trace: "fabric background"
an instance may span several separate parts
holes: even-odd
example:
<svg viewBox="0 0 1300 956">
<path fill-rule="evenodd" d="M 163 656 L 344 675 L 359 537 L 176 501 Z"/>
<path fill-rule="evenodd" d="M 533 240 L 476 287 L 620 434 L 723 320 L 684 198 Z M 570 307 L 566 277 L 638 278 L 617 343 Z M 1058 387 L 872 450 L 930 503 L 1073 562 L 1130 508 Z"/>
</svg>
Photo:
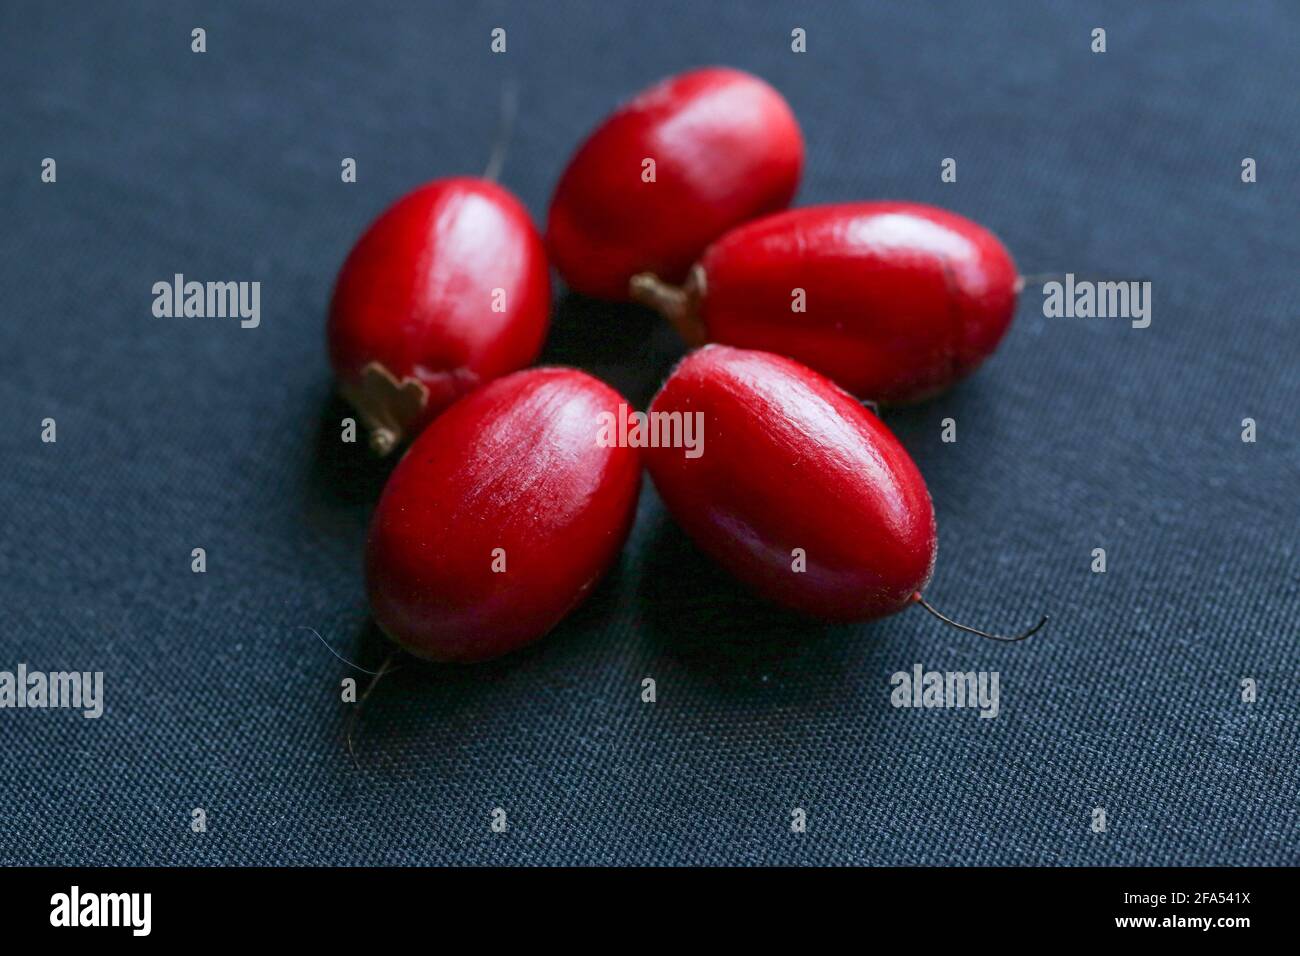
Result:
<svg viewBox="0 0 1300 956">
<path fill-rule="evenodd" d="M 96 721 L 65 711 L 0 711 L 0 862 L 104 864 L 638 863 L 1300 864 L 1297 668 L 1300 299 L 1297 295 L 1300 6 L 1277 3 L 408 3 L 6 3 L 0 13 L 0 416 L 0 668 L 104 670 L 108 712 Z M 791 100 L 810 147 L 799 203 L 893 196 L 946 205 L 995 229 L 1025 270 L 1151 279 L 1154 322 L 1044 318 L 1032 288 L 1003 347 L 972 380 L 934 402 L 885 416 L 928 476 L 943 543 L 929 598 L 955 618 L 1010 630 L 1051 612 L 1049 630 L 1026 645 L 999 646 L 944 628 L 917 609 L 868 626 L 824 627 L 755 602 L 693 550 L 647 486 L 623 562 L 589 602 L 540 645 L 472 670 L 405 664 L 366 703 L 355 768 L 343 748 L 342 666 L 304 627 L 372 669 L 387 651 L 369 627 L 359 559 L 367 518 L 389 467 L 336 440 L 339 418 L 323 347 L 323 319 L 336 269 L 362 228 L 387 203 L 422 180 L 482 170 L 494 134 L 502 81 L 518 82 L 521 108 L 503 178 L 539 219 L 572 148 L 616 102 L 666 74 L 717 61 L 760 73 Z M 669 329 L 647 312 L 558 295 L 546 360 L 589 368 L 643 405 L 681 352 Z M 927 669 L 1000 672 L 1002 715 L 891 708 L 889 675 L 919 663 Z M 260 280 L 263 324 L 153 318 L 151 285 L 178 272 L 202 280 Z M 359 182 L 340 183 L 341 157 L 358 158 Z M 488 52 L 494 26 L 508 28 L 508 54 Z M 58 184 L 38 181 L 43 157 L 58 159 Z M 189 52 L 191 27 L 208 30 L 208 53 Z M 1092 27 L 1108 29 L 1108 53 L 1089 52 Z M 940 183 L 942 158 L 958 158 L 958 183 Z M 808 53 L 790 53 L 792 27 L 808 30 Z M 1092 548 L 1107 549 L 1108 573 L 1090 573 Z M 808 833 L 789 832 L 793 807 L 808 811 Z M 492 808 L 507 809 L 510 831 L 490 832 Z M 194 546 L 207 548 L 207 574 L 190 573 Z M 1259 182 L 1240 182 L 1244 156 L 1258 160 Z M 639 701 L 644 676 L 657 679 L 658 703 Z M 190 832 L 193 807 L 208 811 L 208 833 Z M 1240 441 L 1242 418 L 1257 419 L 1258 443 Z M 44 417 L 57 419 L 57 444 L 39 441 Z M 939 441 L 944 417 L 957 419 L 958 442 Z M 1259 701 L 1242 703 L 1242 678 L 1258 681 Z M 1108 832 L 1089 829 L 1096 806 L 1107 810 Z"/>
</svg>

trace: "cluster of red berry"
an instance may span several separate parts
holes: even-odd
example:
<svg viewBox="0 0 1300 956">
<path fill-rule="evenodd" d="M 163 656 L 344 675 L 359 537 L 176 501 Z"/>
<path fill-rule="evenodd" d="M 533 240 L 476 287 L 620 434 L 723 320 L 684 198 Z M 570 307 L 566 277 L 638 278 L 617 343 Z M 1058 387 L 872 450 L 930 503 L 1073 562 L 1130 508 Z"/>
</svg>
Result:
<svg viewBox="0 0 1300 956">
<path fill-rule="evenodd" d="M 805 156 L 802 135 L 788 104 L 771 86 L 743 72 L 715 67 L 680 74 L 647 90 L 609 116 L 577 151 L 554 191 L 544 243 L 521 203 L 494 182 L 471 178 L 440 179 L 406 195 L 381 215 L 354 246 L 339 275 L 329 317 L 329 353 L 343 393 L 354 404 L 380 454 L 419 434 L 380 496 L 367 543 L 368 590 L 375 620 L 388 636 L 419 657 L 469 662 L 498 656 L 544 635 L 585 596 L 620 552 L 634 518 L 643 459 L 667 508 L 699 546 L 755 589 L 788 606 L 828 619 L 859 620 L 888 615 L 919 601 L 933 569 L 937 544 L 933 506 L 919 469 L 887 427 L 853 397 L 897 404 L 934 395 L 968 373 L 993 351 L 1012 319 L 1020 281 L 1008 252 L 990 232 L 956 214 L 917 204 L 881 201 L 784 210 L 796 191 Z M 550 262 L 577 292 L 614 300 L 638 300 L 659 308 L 693 347 L 651 403 L 649 415 L 703 415 L 708 450 L 692 456 L 670 447 L 636 448 L 596 441 L 597 422 L 627 408 L 619 393 L 578 369 L 526 368 L 542 349 L 551 304 Z"/>
</svg>

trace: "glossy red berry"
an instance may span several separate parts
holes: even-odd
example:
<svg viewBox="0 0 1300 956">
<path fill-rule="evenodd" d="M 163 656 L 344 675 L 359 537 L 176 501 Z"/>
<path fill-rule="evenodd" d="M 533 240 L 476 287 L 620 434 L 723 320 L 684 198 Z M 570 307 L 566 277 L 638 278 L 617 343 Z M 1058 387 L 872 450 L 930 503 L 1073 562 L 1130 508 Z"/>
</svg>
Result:
<svg viewBox="0 0 1300 956">
<path fill-rule="evenodd" d="M 733 69 L 705 68 L 676 75 L 641 93 L 605 119 L 573 157 L 558 183 L 549 211 L 546 243 L 556 268 L 571 288 L 586 295 L 626 301 L 632 275 L 650 270 L 669 281 L 680 281 L 707 244 L 741 222 L 786 207 L 796 191 L 803 162 L 803 139 L 790 107 L 778 92 L 757 77 Z"/>
<path fill-rule="evenodd" d="M 432 423 L 413 444 L 389 478 L 373 517 L 367 547 L 368 592 L 375 621 L 388 636 L 415 655 L 438 661 L 476 661 L 495 657 L 542 637 L 586 596 L 620 552 L 633 520 L 640 480 L 640 456 L 634 448 L 609 446 L 599 440 L 601 415 L 618 416 L 623 397 L 583 371 L 540 367 L 504 377 L 463 398 Z"/>
<path fill-rule="evenodd" d="M 330 357 L 341 390 L 371 431 L 371 444 L 381 455 L 413 435 L 459 397 L 483 383 L 531 364 L 539 353 L 548 327 L 550 282 L 545 249 L 525 207 L 505 189 L 485 179 L 464 177 L 434 181 L 406 194 L 379 216 L 351 250 L 338 276 L 327 326 Z"/>
<path fill-rule="evenodd" d="M 792 608 L 826 619 L 857 620 L 892 614 L 907 606 L 929 581 L 937 550 L 936 523 L 926 484 L 908 453 L 879 419 L 829 380 L 794 361 L 768 353 L 710 345 L 684 358 L 649 406 L 651 415 L 700 415 L 704 438 L 701 453 L 694 459 L 675 447 L 649 448 L 643 453 L 656 487 L 668 510 L 700 548 L 758 592 Z"/>
<path fill-rule="evenodd" d="M 669 288 L 652 276 L 639 276 L 634 282 L 638 299 L 662 310 L 691 342 L 709 341 L 765 350 L 792 357 L 829 377 L 859 397 L 890 403 L 914 402 L 939 392 L 971 372 L 994 351 L 1012 321 L 1018 293 L 1018 273 L 1010 254 L 990 231 L 956 214 L 916 203 L 868 202 L 795 209 L 750 222 L 726 234 L 706 250 L 682 289 Z"/>
</svg>

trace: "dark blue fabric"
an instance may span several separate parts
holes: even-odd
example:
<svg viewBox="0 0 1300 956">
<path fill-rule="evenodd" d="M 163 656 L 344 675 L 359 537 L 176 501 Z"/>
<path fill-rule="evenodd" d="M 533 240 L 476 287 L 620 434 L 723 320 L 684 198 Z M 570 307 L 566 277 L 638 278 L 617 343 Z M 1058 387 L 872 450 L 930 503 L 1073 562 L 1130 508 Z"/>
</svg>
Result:
<svg viewBox="0 0 1300 956">
<path fill-rule="evenodd" d="M 1294 3 L 1060 3 L 437 3 L 5 4 L 0 14 L 0 160 L 4 227 L 0 234 L 0 668 L 104 670 L 108 712 L 98 721 L 64 711 L 0 710 L 0 863 L 563 863 L 1294 864 L 1300 861 L 1297 700 L 1299 381 L 1297 179 L 1300 10 Z M 823 627 L 756 603 L 693 550 L 646 487 L 633 537 L 615 576 L 544 643 L 472 670 L 405 664 L 367 702 L 354 768 L 343 747 L 342 667 L 304 626 L 373 669 L 387 651 L 369 628 L 359 559 L 367 519 L 388 467 L 339 442 L 322 326 L 334 274 L 360 229 L 391 199 L 425 179 L 481 170 L 495 131 L 501 82 L 518 81 L 522 104 L 503 178 L 539 219 L 570 150 L 615 102 L 667 73 L 716 61 L 757 71 L 786 94 L 803 124 L 810 154 L 799 203 L 893 196 L 943 204 L 994 228 L 1026 271 L 1143 277 L 1154 282 L 1150 329 L 1115 320 L 1047 319 L 1031 289 L 1001 350 L 971 381 L 929 404 L 885 415 L 927 475 L 943 542 L 929 597 L 960 620 L 1009 629 L 1051 612 L 1049 631 L 1024 646 L 998 646 L 944 628 L 917 609 L 868 626 Z M 591 369 L 642 404 L 681 352 L 669 330 L 646 312 L 560 297 L 546 358 Z M 174 275 L 262 282 L 262 325 L 152 318 L 152 284 Z M 889 676 L 914 666 L 1001 673 L 1001 714 L 891 708 Z M 490 54 L 489 31 L 507 28 L 508 54 Z M 359 182 L 340 183 L 342 157 L 358 158 Z M 790 53 L 791 28 L 807 29 L 807 54 Z M 190 550 L 206 548 L 208 573 L 190 573 Z M 207 28 L 207 54 L 189 52 L 194 26 Z M 943 158 L 958 159 L 958 183 L 940 183 Z M 1258 183 L 1241 183 L 1242 157 L 1258 160 Z M 45 156 L 58 159 L 57 184 L 39 182 Z M 1107 29 L 1107 53 L 1089 52 L 1092 28 Z M 57 444 L 39 441 L 44 417 L 57 419 Z M 190 832 L 192 808 L 208 811 L 207 833 Z M 807 833 L 789 831 L 794 807 L 808 811 Z M 509 831 L 490 831 L 492 808 L 507 810 Z M 1258 421 L 1257 443 L 1239 440 L 1244 417 Z M 1089 571 L 1095 547 L 1107 549 L 1107 573 Z M 645 676 L 657 680 L 657 703 L 638 697 Z M 1258 701 L 1241 701 L 1242 678 L 1258 681 Z M 939 440 L 946 417 L 957 420 L 958 442 Z M 1089 828 L 1094 807 L 1106 809 L 1106 833 Z"/>
</svg>

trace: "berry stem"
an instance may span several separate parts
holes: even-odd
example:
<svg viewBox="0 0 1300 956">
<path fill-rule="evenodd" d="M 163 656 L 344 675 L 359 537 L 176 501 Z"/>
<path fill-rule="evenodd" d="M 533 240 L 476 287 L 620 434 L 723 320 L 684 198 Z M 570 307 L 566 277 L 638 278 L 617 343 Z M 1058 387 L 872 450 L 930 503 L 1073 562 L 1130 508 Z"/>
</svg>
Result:
<svg viewBox="0 0 1300 956">
<path fill-rule="evenodd" d="M 1018 294 L 1024 290 L 1027 286 L 1041 284 L 1050 281 L 1064 280 L 1065 273 L 1039 273 L 1031 275 L 1021 275 L 1017 277 L 1015 285 L 1015 290 Z"/>
<path fill-rule="evenodd" d="M 499 123 L 497 133 L 482 178 L 496 183 L 504 166 L 513 129 L 517 108 L 517 89 L 513 80 L 506 80 L 502 87 L 499 109 Z"/>
<path fill-rule="evenodd" d="M 1024 640 L 1036 633 L 1048 622 L 1049 618 L 1045 615 L 1038 623 L 1028 630 L 1016 636 L 1004 636 L 983 631 L 957 622 L 942 614 L 923 598 L 919 591 L 912 596 L 912 601 L 918 604 L 932 615 L 951 626 L 960 630 L 992 640 L 1006 642 L 1016 642 Z"/>
<path fill-rule="evenodd" d="M 396 669 L 393 664 L 398 652 L 394 649 L 386 658 L 377 672 L 370 672 L 373 676 L 349 715 L 347 720 L 345 733 L 347 750 L 355 766 L 360 770 L 360 765 L 353 745 L 354 733 L 363 706 L 385 675 Z"/>
<path fill-rule="evenodd" d="M 629 292 L 633 300 L 658 311 L 670 322 L 684 341 L 691 347 L 702 345 L 706 340 L 706 334 L 697 312 L 698 292 L 694 283 L 694 275 L 684 288 L 664 282 L 651 272 L 634 275 L 629 282 Z"/>
<path fill-rule="evenodd" d="M 386 426 L 376 426 L 369 432 L 369 445 L 373 452 L 380 457 L 388 456 L 400 442 L 401 438 L 400 431 Z"/>
<path fill-rule="evenodd" d="M 379 362 L 371 362 L 366 365 L 356 379 L 340 378 L 339 389 L 343 396 L 356 410 L 362 422 L 369 431 L 369 444 L 373 452 L 381 457 L 390 454 L 404 438 L 409 430 L 415 430 L 428 404 L 428 388 L 410 375 L 400 381 Z"/>
</svg>

